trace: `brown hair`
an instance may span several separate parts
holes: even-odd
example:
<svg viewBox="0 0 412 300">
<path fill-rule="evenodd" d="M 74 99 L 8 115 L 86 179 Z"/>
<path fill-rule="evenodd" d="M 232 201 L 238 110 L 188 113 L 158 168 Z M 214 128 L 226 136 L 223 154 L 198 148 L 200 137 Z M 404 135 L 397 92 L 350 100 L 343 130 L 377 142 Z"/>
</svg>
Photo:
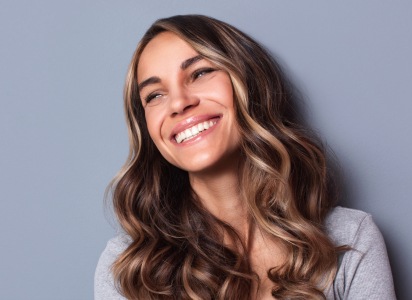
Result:
<svg viewBox="0 0 412 300">
<path fill-rule="evenodd" d="M 114 208 L 120 223 L 132 241 L 126 250 L 118 257 L 113 266 L 114 277 L 121 292 L 129 299 L 246 299 L 251 297 L 253 280 L 258 280 L 252 271 L 247 259 L 245 246 L 233 249 L 223 245 L 223 231 L 241 246 L 242 242 L 235 230 L 227 224 L 216 218 L 203 208 L 190 186 L 187 172 L 174 167 L 163 158 L 151 140 L 146 127 L 145 117 L 137 85 L 137 69 L 141 53 L 147 44 L 160 33 L 166 31 L 174 33 L 194 48 L 198 53 L 218 66 L 229 74 L 233 84 L 237 122 L 241 133 L 241 149 L 244 160 L 240 175 L 242 195 L 254 224 L 266 233 L 278 239 L 287 253 L 287 258 L 281 266 L 276 268 L 268 266 L 268 276 L 273 282 L 272 296 L 282 299 L 324 298 L 323 291 L 332 281 L 336 273 L 338 248 L 335 248 L 324 232 L 322 226 L 325 216 L 332 206 L 334 195 L 329 187 L 329 174 L 326 162 L 325 151 L 317 140 L 296 118 L 290 91 L 278 65 L 268 53 L 255 41 L 234 27 L 210 17 L 195 15 L 186 15 L 157 20 L 148 30 L 138 45 L 129 67 L 124 94 L 126 118 L 129 132 L 130 152 L 126 164 L 112 183 Z"/>
</svg>

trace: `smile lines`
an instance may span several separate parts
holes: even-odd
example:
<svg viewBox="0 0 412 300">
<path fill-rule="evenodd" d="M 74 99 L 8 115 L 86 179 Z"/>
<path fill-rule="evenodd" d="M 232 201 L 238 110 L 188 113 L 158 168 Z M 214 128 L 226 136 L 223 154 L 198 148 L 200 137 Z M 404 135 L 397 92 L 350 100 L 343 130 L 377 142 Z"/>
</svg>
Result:
<svg viewBox="0 0 412 300">
<path fill-rule="evenodd" d="M 177 134 L 176 133 L 175 139 L 177 143 L 181 143 L 185 141 L 193 138 L 199 134 L 200 133 L 210 128 L 215 125 L 218 122 L 216 121 L 209 120 L 198 124 L 191 127 Z"/>
</svg>

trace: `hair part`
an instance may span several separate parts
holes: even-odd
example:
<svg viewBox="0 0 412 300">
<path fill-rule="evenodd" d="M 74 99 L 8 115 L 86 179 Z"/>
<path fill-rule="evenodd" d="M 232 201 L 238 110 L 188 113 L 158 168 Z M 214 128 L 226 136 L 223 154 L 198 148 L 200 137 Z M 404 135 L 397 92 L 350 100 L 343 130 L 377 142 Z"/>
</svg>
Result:
<svg viewBox="0 0 412 300">
<path fill-rule="evenodd" d="M 137 69 L 141 53 L 149 42 L 161 32 L 171 32 L 183 39 L 201 55 L 228 73 L 232 81 L 237 121 L 241 136 L 241 149 L 244 160 L 240 176 L 243 199 L 247 204 L 251 218 L 264 232 L 277 239 L 287 251 L 288 257 L 280 267 L 268 267 L 268 276 L 273 282 L 273 296 L 279 299 L 325 298 L 323 291 L 332 281 L 336 272 L 338 251 L 323 231 L 323 220 L 333 204 L 334 194 L 330 186 L 330 180 L 325 151 L 321 145 L 296 117 L 292 94 L 279 66 L 259 44 L 233 26 L 209 17 L 196 15 L 186 15 L 157 20 L 143 36 L 134 54 L 128 71 L 124 92 L 125 111 L 130 143 L 129 156 L 124 166 L 112 183 L 114 209 L 120 224 L 133 241 L 113 264 L 114 276 L 121 292 L 129 299 L 242 299 L 251 297 L 253 282 L 258 280 L 247 260 L 247 250 L 237 232 L 227 224 L 216 218 L 203 207 L 190 186 L 188 174 L 167 162 L 159 153 L 149 135 L 137 84 Z M 223 232 L 230 237 L 238 249 L 234 249 L 223 245 Z"/>
</svg>

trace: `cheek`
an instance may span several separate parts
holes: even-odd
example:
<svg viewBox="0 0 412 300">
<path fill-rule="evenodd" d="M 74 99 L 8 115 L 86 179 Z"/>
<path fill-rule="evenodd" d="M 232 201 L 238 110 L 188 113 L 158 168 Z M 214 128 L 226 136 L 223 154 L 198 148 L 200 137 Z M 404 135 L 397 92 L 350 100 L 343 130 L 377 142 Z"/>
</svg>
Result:
<svg viewBox="0 0 412 300">
<path fill-rule="evenodd" d="M 158 122 L 154 114 L 151 114 L 146 112 L 145 114 L 146 120 L 146 125 L 150 136 L 154 141 L 156 138 L 156 133 L 159 131 L 157 130 L 156 129 L 157 125 L 156 125 Z"/>
<path fill-rule="evenodd" d="M 161 133 L 163 121 L 161 114 L 154 112 L 146 112 L 145 115 L 146 119 L 146 123 L 147 129 L 152 140 L 158 149 L 158 150 L 162 152 L 161 149 L 162 135 Z"/>
<path fill-rule="evenodd" d="M 224 80 L 222 80 L 221 84 L 218 91 L 221 100 L 223 105 L 228 108 L 233 108 L 234 104 L 233 97 L 234 92 L 233 91 L 233 87 L 230 79 L 229 76 L 225 76 Z"/>
<path fill-rule="evenodd" d="M 226 106 L 231 109 L 235 108 L 234 107 L 233 91 L 231 89 L 229 92 L 228 90 L 225 98 L 226 100 L 227 98 L 227 101 Z"/>
</svg>

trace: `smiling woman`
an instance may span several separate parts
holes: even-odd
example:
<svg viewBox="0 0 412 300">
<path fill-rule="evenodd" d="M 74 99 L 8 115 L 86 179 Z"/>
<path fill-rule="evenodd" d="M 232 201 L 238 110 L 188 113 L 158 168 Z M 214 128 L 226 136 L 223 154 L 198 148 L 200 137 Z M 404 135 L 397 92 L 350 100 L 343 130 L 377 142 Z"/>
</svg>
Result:
<svg viewBox="0 0 412 300">
<path fill-rule="evenodd" d="M 131 147 L 127 162 L 112 184 L 114 208 L 124 233 L 111 240 L 100 258 L 95 277 L 95 299 L 246 299 L 395 299 L 391 273 L 382 236 L 367 213 L 333 206 L 336 198 L 326 161 L 325 152 L 318 140 L 301 124 L 296 116 L 290 92 L 277 64 L 258 43 L 235 28 L 223 22 L 205 16 L 187 15 L 158 20 L 144 35 L 132 59 L 125 87 L 125 109 Z"/>
<path fill-rule="evenodd" d="M 167 161 L 175 166 L 192 174 L 206 170 L 213 170 L 218 163 L 225 163 L 231 155 L 239 155 L 240 143 L 233 100 L 232 84 L 228 73 L 200 55 L 186 42 L 172 32 L 164 32 L 159 34 L 150 41 L 141 53 L 137 70 L 137 77 L 141 101 L 145 111 L 146 123 L 149 134 L 160 153 Z"/>
</svg>

